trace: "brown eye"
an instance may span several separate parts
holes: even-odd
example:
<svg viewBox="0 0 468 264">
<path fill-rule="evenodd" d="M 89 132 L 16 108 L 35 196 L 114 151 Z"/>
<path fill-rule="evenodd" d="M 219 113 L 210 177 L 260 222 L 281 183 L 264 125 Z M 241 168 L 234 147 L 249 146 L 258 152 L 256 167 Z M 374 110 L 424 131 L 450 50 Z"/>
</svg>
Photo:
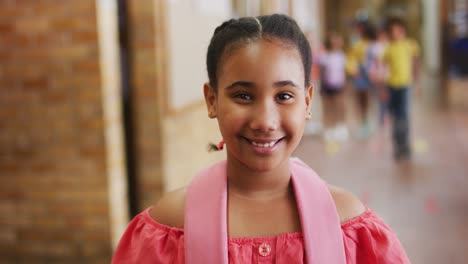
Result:
<svg viewBox="0 0 468 264">
<path fill-rule="evenodd" d="M 291 99 L 294 97 L 291 94 L 287 93 L 282 93 L 277 95 L 277 99 L 280 101 L 286 101 Z"/>
<path fill-rule="evenodd" d="M 234 96 L 237 99 L 239 99 L 243 101 L 248 101 L 252 100 L 252 96 L 246 93 L 239 93 Z"/>
</svg>

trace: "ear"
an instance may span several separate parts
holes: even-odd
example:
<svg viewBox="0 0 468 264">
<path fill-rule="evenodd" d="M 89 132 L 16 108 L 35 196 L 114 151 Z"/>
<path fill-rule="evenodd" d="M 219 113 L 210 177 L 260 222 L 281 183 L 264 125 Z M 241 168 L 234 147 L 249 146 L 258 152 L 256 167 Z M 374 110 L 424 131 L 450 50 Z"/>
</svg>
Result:
<svg viewBox="0 0 468 264">
<path fill-rule="evenodd" d="M 208 113 L 208 117 L 211 118 L 215 118 L 217 117 L 217 113 L 216 102 L 217 96 L 215 90 L 211 87 L 209 83 L 205 83 L 203 87 L 204 92 L 205 102 L 207 107 Z"/>
<path fill-rule="evenodd" d="M 306 118 L 310 118 L 311 112 L 312 101 L 314 93 L 314 87 L 315 86 L 311 85 L 307 88 L 306 89 L 305 94 L 306 112 Z"/>
</svg>

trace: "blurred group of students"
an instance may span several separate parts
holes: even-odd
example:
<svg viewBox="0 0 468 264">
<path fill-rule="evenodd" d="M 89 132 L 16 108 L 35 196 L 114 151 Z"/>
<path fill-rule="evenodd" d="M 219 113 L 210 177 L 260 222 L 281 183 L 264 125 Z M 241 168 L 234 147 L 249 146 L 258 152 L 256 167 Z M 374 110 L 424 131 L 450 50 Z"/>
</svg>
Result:
<svg viewBox="0 0 468 264">
<path fill-rule="evenodd" d="M 396 160 L 409 159 L 411 154 L 409 114 L 410 92 L 414 79 L 417 78 L 418 66 L 419 48 L 416 42 L 408 37 L 405 22 L 399 18 L 390 18 L 381 27 L 377 27 L 367 21 L 357 21 L 353 27 L 356 33 L 352 39 L 348 49 L 344 49 L 344 37 L 337 33 L 328 33 L 321 51 L 316 53 L 315 66 L 319 69 L 320 83 L 320 92 L 322 96 L 323 113 L 324 137 L 327 142 L 335 142 L 346 141 L 350 134 L 346 122 L 345 87 L 349 84 L 352 88 L 352 98 L 356 103 L 359 127 L 355 134 L 360 138 L 368 138 L 371 133 L 371 127 L 370 112 L 371 100 L 376 100 L 378 107 L 378 118 L 377 122 L 381 128 L 391 123 L 393 143 L 393 153 Z"/>
</svg>

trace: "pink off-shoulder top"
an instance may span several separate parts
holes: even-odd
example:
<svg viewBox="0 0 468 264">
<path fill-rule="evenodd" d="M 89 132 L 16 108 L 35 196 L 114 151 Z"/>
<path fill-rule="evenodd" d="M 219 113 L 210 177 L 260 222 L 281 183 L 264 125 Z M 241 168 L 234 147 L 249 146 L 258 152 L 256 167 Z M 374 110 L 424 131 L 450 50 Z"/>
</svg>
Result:
<svg viewBox="0 0 468 264">
<path fill-rule="evenodd" d="M 148 208 L 133 219 L 122 237 L 112 260 L 112 264 L 135 263 L 184 264 L 184 229 L 170 227 L 157 222 L 150 217 Z M 361 263 L 370 264 L 374 263 L 387 264 L 411 263 L 408 258 L 397 237 L 376 213 L 368 208 L 364 213 L 357 217 L 347 221 L 341 225 L 347 264 Z M 304 244 L 302 234 L 298 233 L 287 233 L 272 237 L 238 238 L 229 238 L 228 245 L 228 257 L 230 263 L 283 263 L 292 264 L 305 262 Z"/>
</svg>

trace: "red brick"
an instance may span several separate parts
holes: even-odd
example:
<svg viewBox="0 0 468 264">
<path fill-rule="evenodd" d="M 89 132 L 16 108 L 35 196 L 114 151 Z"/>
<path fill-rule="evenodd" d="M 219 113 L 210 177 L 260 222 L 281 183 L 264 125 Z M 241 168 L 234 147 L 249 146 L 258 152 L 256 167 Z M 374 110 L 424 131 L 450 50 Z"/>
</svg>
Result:
<svg viewBox="0 0 468 264">
<path fill-rule="evenodd" d="M 89 32 L 83 31 L 79 32 L 74 33 L 72 37 L 74 41 L 76 41 L 82 43 L 89 43 L 87 42 L 96 43 L 98 40 L 98 36 L 97 32 L 93 31 L 87 31 Z"/>
<path fill-rule="evenodd" d="M 63 17 L 55 19 L 51 22 L 51 28 L 55 31 L 69 31 L 78 30 L 79 28 L 80 22 L 78 19 L 74 19 L 69 17 Z"/>
<path fill-rule="evenodd" d="M 29 17 L 23 17 L 16 20 L 15 27 L 15 31 L 19 33 L 27 34 L 31 34 L 31 32 L 38 33 L 42 33 L 46 32 L 51 29 L 50 28 L 50 23 L 49 19 L 42 17 L 33 17 L 27 16 Z"/>
<path fill-rule="evenodd" d="M 32 78 L 23 80 L 23 82 L 22 83 L 25 88 L 30 89 L 45 89 L 48 85 L 48 81 L 46 77 L 40 77 L 38 78 Z"/>
<path fill-rule="evenodd" d="M 7 22 L 7 23 L 4 22 L 0 22 L 0 35 L 5 36 L 3 35 L 8 34 L 12 32 L 13 32 L 13 28 L 14 28 L 12 24 Z"/>
<path fill-rule="evenodd" d="M 68 46 L 58 47 L 54 48 L 51 52 L 51 55 L 58 58 L 65 58 L 73 60 L 87 58 L 91 58 L 96 57 L 97 53 L 97 49 L 95 47 L 91 47 L 86 45 L 75 45 L 73 46 Z"/>
<path fill-rule="evenodd" d="M 77 71 L 81 73 L 93 73 L 95 74 L 100 72 L 100 63 L 97 61 L 84 60 L 82 61 L 78 61 L 73 64 L 73 67 L 74 71 Z"/>
</svg>

